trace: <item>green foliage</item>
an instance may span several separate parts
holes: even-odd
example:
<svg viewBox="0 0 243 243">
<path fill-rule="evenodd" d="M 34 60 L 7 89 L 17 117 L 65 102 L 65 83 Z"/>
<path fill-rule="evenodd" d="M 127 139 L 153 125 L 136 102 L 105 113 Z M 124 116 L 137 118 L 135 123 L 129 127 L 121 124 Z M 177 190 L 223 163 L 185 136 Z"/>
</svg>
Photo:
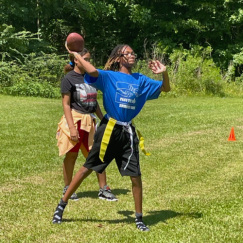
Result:
<svg viewBox="0 0 243 243">
<path fill-rule="evenodd" d="M 220 95 L 220 96 L 224 95 L 223 88 L 223 82 L 222 78 L 220 74 L 220 70 L 214 63 L 211 57 L 211 53 L 212 51 L 211 47 L 203 48 L 199 46 L 191 46 L 191 50 L 187 50 L 181 49 L 176 50 L 170 55 L 170 59 L 172 63 L 171 77 L 171 81 L 177 88 L 178 92 L 183 93 L 197 93 L 204 92 L 207 94 Z"/>
<path fill-rule="evenodd" d="M 211 47 L 204 48 L 200 46 L 191 46 L 190 50 L 184 49 L 181 45 L 180 49 L 175 49 L 171 55 L 167 56 L 165 49 L 161 49 L 160 43 L 153 45 L 153 53 L 150 55 L 155 59 L 160 60 L 161 62 L 166 64 L 169 74 L 172 90 L 167 94 L 161 94 L 164 96 L 172 96 L 176 97 L 179 95 L 186 94 L 188 95 L 200 93 L 200 94 L 215 95 L 224 96 L 225 82 L 222 78 L 220 70 L 215 64 L 211 56 L 212 51 Z M 151 70 L 148 69 L 147 61 L 143 60 L 138 60 L 136 67 L 134 69 L 135 72 L 140 72 L 154 79 L 161 79 L 161 76 L 152 74 Z"/>
<path fill-rule="evenodd" d="M 0 0 L 0 25 L 4 23 L 8 25 L 11 25 L 15 27 L 17 32 L 25 30 L 32 32 L 32 33 L 36 33 L 37 31 L 38 7 L 37 9 L 38 0 L 35 1 L 31 0 L 14 0 L 10 1 L 6 0 Z"/>
<path fill-rule="evenodd" d="M 211 46 L 213 50 L 211 54 L 213 59 L 216 64 L 223 72 L 227 72 L 229 64 L 233 59 L 234 55 L 238 54 L 243 46 L 243 0 L 206 0 L 202 1 L 196 0 L 175 0 L 171 1 L 167 0 L 162 1 L 156 0 L 152 1 L 144 0 L 72 0 L 67 1 L 55 0 L 30 1 L 24 0 L 13 0 L 10 2 L 6 0 L 0 0 L 0 25 L 6 24 L 15 28 L 16 32 L 26 31 L 32 33 L 39 33 L 34 36 L 39 39 L 30 41 L 28 45 L 29 53 L 34 52 L 38 53 L 41 50 L 48 54 L 52 51 L 62 55 L 65 52 L 64 43 L 66 36 L 71 32 L 75 31 L 81 33 L 85 38 L 86 47 L 92 50 L 93 59 L 100 65 L 103 65 L 113 47 L 120 43 L 126 43 L 130 45 L 141 58 L 144 54 L 143 45 L 147 43 L 148 51 L 152 52 L 152 44 L 157 43 L 161 50 L 168 55 L 172 54 L 174 50 L 181 46 L 185 49 L 189 50 L 191 45 L 199 45 L 203 47 Z M 242 68 L 237 66 L 235 70 L 235 77 L 239 77 L 242 72 Z M 25 53 L 18 49 L 21 53 Z M 25 48 L 28 47 L 20 45 Z"/>
<path fill-rule="evenodd" d="M 242 81 L 243 63 L 243 10 L 242 6 L 243 0 L 232 0 L 178 1 L 162 1 L 132 0 L 71 0 L 67 1 L 55 0 L 32 1 L 22 0 L 14 0 L 10 2 L 5 0 L 0 0 L 0 56 L 2 60 L 1 66 L 0 83 L 2 88 L 14 86 L 24 76 L 27 81 L 30 76 L 32 81 L 41 84 L 46 82 L 55 88 L 59 86 L 58 82 L 62 75 L 62 57 L 57 57 L 66 52 L 63 44 L 68 33 L 74 31 L 81 33 L 85 38 L 85 45 L 91 51 L 94 62 L 99 66 L 103 65 L 113 47 L 120 43 L 126 43 L 130 45 L 142 60 L 158 58 L 166 64 L 170 73 L 173 89 L 170 93 L 184 94 L 201 93 L 216 95 L 224 95 L 224 91 L 227 87 L 222 79 L 228 82 L 237 81 L 237 86 Z M 142 62 L 138 64 L 137 69 L 150 76 L 157 79 L 145 66 Z M 56 59 L 47 58 L 44 53 L 56 53 Z M 8 92 L 4 89 L 0 92 Z M 34 94 L 40 93 L 35 90 Z M 19 87 L 24 85 L 18 83 Z"/>
<path fill-rule="evenodd" d="M 236 78 L 235 82 L 228 82 L 226 86 L 225 84 L 225 93 L 228 95 L 226 96 L 233 97 L 241 97 L 242 99 L 243 95 L 243 76 Z"/>
<path fill-rule="evenodd" d="M 148 67 L 148 62 L 145 60 L 139 59 L 141 60 L 137 60 L 136 64 L 133 69 L 133 72 L 137 72 L 148 75 L 149 77 L 152 73 L 151 71 Z"/>
<path fill-rule="evenodd" d="M 60 80 L 63 75 L 63 68 L 66 63 L 63 56 L 52 54 L 46 54 L 42 52 L 38 52 L 38 48 L 40 48 L 42 44 L 41 40 L 37 40 L 36 36 L 28 31 L 16 32 L 14 27 L 4 24 L 0 26 L 1 33 L 0 34 L 0 55 L 1 59 L 0 66 L 0 83 L 1 93 L 14 95 L 27 96 L 38 96 L 50 98 L 55 98 L 60 97 Z M 36 52 L 34 53 L 28 53 L 31 49 L 31 42 L 33 45 L 33 41 L 40 44 L 35 48 Z"/>
<path fill-rule="evenodd" d="M 204 90 L 206 94 L 210 94 L 214 95 L 225 96 L 224 89 L 224 82 L 220 74 L 220 70 L 219 68 L 215 66 L 215 65 L 211 58 L 210 60 L 205 60 L 203 63 L 202 68 L 202 72 L 203 72 L 201 76 L 202 83 L 204 84 Z"/>
<path fill-rule="evenodd" d="M 36 97 L 53 98 L 57 98 L 61 97 L 60 92 L 60 88 L 56 88 L 51 85 L 47 82 L 37 83 L 39 82 L 34 82 L 25 78 L 24 80 L 22 79 L 16 82 L 13 86 L 5 88 L 4 91 L 5 95 L 6 94 L 17 96 L 31 96 Z"/>
<path fill-rule="evenodd" d="M 1 61 L 0 66 L 0 81 L 1 93 L 14 95 L 25 96 L 37 96 L 49 98 L 56 98 L 60 97 L 60 81 L 63 75 L 63 67 L 67 62 L 62 56 L 46 54 L 42 53 L 42 56 L 37 56 L 33 53 L 27 55 L 22 55 L 23 62 L 19 60 L 8 62 Z"/>
<path fill-rule="evenodd" d="M 153 59 L 157 59 L 164 63 L 167 62 L 167 68 L 169 73 L 172 90 L 167 94 L 160 94 L 163 96 L 171 96 L 176 97 L 180 95 L 204 94 L 220 96 L 235 95 L 240 96 L 239 91 L 241 88 L 242 76 L 236 78 L 237 81 L 234 86 L 226 82 L 227 78 L 223 79 L 220 70 L 215 64 L 211 56 L 212 51 L 211 47 L 204 48 L 200 46 L 191 46 L 190 51 L 182 48 L 175 49 L 171 55 L 161 52 L 160 45 L 154 44 L 151 56 Z M 66 63 L 65 56 L 61 56 L 41 53 L 38 56 L 33 53 L 22 55 L 20 59 L 4 62 L 4 54 L 0 66 L 0 81 L 1 93 L 6 94 L 24 96 L 36 96 L 54 98 L 60 97 L 60 81 L 64 74 L 62 69 Z M 161 80 L 161 75 L 154 75 L 148 67 L 147 63 L 149 58 L 147 60 L 139 59 L 133 71 L 142 73 L 154 79 Z M 240 63 L 241 56 L 235 56 L 235 63 Z"/>
<path fill-rule="evenodd" d="M 241 77 L 243 73 L 243 48 L 239 48 L 239 45 L 236 53 L 232 52 L 230 54 L 229 50 L 228 50 L 221 52 L 221 54 L 224 53 L 225 55 L 227 51 L 230 56 L 231 57 L 227 59 L 231 60 L 229 61 L 227 70 L 224 73 L 224 77 L 228 82 L 235 81 Z"/>
<path fill-rule="evenodd" d="M 63 58 L 68 56 L 64 55 L 66 56 L 59 56 L 55 54 L 49 54 L 41 53 L 41 56 L 36 56 L 33 52 L 25 57 L 23 64 L 21 66 L 21 70 L 24 72 L 28 72 L 30 77 L 37 80 L 37 81 L 41 83 L 43 82 L 47 82 L 55 87 L 57 87 L 58 82 L 59 82 L 63 75 L 63 69 L 65 64 L 67 64 L 67 60 Z"/>
<path fill-rule="evenodd" d="M 0 26 L 0 57 L 2 61 L 6 61 L 17 60 L 18 62 L 23 61 L 24 57 L 24 54 L 28 54 L 35 51 L 36 55 L 43 52 L 53 52 L 54 48 L 50 46 L 48 46 L 46 42 L 42 40 L 37 38 L 37 34 L 36 33 L 32 33 L 29 31 L 23 31 L 17 32 L 13 26 L 4 24 Z"/>
<path fill-rule="evenodd" d="M 16 66 L 14 61 L 8 62 L 3 62 L 3 60 L 0 64 L 0 86 L 3 87 L 8 87 L 13 85 L 14 81 L 14 75 L 18 74 L 19 69 L 17 65 Z"/>
<path fill-rule="evenodd" d="M 12 56 L 10 55 L 15 55 L 21 53 L 26 53 L 27 51 L 30 39 L 33 38 L 34 34 L 30 33 L 32 32 L 26 31 L 16 32 L 14 27 L 3 24 L 4 25 L 0 25 L 0 55 L 5 55 L 10 58 Z"/>
</svg>

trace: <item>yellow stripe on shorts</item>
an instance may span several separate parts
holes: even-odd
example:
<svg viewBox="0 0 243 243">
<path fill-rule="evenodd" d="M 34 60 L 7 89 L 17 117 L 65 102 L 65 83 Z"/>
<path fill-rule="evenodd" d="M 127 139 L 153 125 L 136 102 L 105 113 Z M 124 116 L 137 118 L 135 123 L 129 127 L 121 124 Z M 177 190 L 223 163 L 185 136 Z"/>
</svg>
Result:
<svg viewBox="0 0 243 243">
<path fill-rule="evenodd" d="M 110 139 L 113 129 L 116 123 L 116 120 L 112 118 L 110 118 L 107 124 L 104 134 L 102 138 L 100 149 L 99 157 L 102 162 L 104 162 L 104 158 Z"/>
</svg>

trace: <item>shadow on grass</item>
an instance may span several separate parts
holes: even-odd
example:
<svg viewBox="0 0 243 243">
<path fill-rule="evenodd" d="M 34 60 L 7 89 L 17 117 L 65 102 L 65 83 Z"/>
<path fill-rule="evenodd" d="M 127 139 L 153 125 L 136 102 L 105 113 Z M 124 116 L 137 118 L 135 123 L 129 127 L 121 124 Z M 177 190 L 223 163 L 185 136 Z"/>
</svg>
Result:
<svg viewBox="0 0 243 243">
<path fill-rule="evenodd" d="M 98 198 L 98 190 L 96 191 L 88 191 L 78 192 L 77 195 L 79 198 L 83 198 L 87 197 L 92 198 Z M 126 189 L 112 189 L 112 193 L 116 196 L 123 195 L 127 194 L 130 190 Z"/>
<path fill-rule="evenodd" d="M 160 211 L 149 211 L 143 218 L 143 219 L 148 225 L 152 225 L 156 224 L 160 222 L 167 223 L 166 221 L 172 218 L 179 217 L 199 218 L 203 217 L 202 216 L 202 213 L 181 213 L 170 210 L 162 210 Z M 123 215 L 126 216 L 128 221 L 126 222 L 134 222 L 134 212 L 130 211 L 118 211 L 118 213 Z"/>
<path fill-rule="evenodd" d="M 202 213 L 195 212 L 189 213 L 183 213 L 177 212 L 170 210 L 162 210 L 160 211 L 150 211 L 146 213 L 149 215 L 144 216 L 143 219 L 145 223 L 149 226 L 154 225 L 160 222 L 167 223 L 166 221 L 173 218 L 178 217 L 182 217 L 193 218 L 195 219 L 203 217 Z M 135 212 L 129 211 L 118 211 L 118 215 L 119 213 L 127 218 L 122 219 L 110 220 L 106 220 L 86 219 L 63 219 L 63 222 L 72 222 L 76 221 L 83 222 L 94 222 L 98 223 L 107 222 L 111 224 L 124 223 L 129 223 L 127 224 L 133 223 L 135 222 L 134 213 Z"/>
</svg>

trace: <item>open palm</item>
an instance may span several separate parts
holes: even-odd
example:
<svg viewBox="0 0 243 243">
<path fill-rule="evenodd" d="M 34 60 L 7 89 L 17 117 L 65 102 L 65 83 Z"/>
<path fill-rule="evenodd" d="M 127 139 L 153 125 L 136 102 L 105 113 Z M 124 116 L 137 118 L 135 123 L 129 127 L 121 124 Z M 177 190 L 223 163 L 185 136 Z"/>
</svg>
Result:
<svg viewBox="0 0 243 243">
<path fill-rule="evenodd" d="M 156 60 L 157 61 L 150 61 L 148 67 L 149 65 L 149 67 L 152 71 L 154 74 L 158 74 L 163 72 L 166 71 L 166 66 L 163 65 L 160 61 Z"/>
</svg>

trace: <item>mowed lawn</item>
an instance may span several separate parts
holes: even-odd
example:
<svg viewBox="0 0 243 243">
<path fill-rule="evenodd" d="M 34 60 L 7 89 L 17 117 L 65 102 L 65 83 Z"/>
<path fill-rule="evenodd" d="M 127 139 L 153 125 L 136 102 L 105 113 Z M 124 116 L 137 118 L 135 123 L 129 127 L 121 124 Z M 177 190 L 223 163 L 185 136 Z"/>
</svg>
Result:
<svg viewBox="0 0 243 243">
<path fill-rule="evenodd" d="M 53 225 L 51 221 L 56 206 L 62 195 L 63 184 L 62 167 L 62 158 L 58 157 L 58 150 L 56 146 L 55 132 L 62 113 L 61 100 L 4 96 L 0 95 L 0 242 L 137 242 L 190 243 L 243 242 L 243 111 L 242 98 L 192 97 L 168 98 L 161 97 L 157 100 L 149 101 L 135 120 L 137 126 L 144 136 L 146 149 L 150 152 L 151 156 L 140 155 L 142 175 L 144 190 L 144 220 L 150 228 L 151 232 L 141 232 L 136 230 L 134 222 L 134 204 L 132 196 L 130 179 L 126 177 L 121 177 L 114 162 L 107 168 L 108 183 L 119 200 L 118 202 L 109 202 L 98 199 L 97 194 L 99 189 L 95 172 L 76 190 L 80 200 L 75 202 L 70 201 L 64 214 L 65 221 L 60 225 Z M 233 126 L 235 131 L 236 141 L 228 141 L 229 133 Z M 75 172 L 83 164 L 84 159 L 81 154 L 78 159 Z"/>
</svg>

